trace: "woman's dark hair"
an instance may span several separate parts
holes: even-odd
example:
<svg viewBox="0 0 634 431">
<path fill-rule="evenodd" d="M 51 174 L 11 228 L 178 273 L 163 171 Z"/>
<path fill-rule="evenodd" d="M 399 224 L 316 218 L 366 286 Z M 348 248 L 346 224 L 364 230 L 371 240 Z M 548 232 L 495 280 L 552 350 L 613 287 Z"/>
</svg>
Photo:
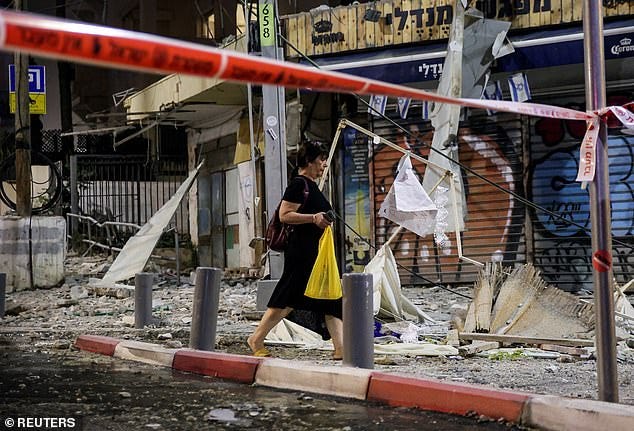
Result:
<svg viewBox="0 0 634 431">
<path fill-rule="evenodd" d="M 327 158 L 329 153 L 327 145 L 325 143 L 317 141 L 305 141 L 300 148 L 297 155 L 297 167 L 302 168 L 306 167 L 310 163 L 317 159 L 319 156 L 323 159 Z"/>
</svg>

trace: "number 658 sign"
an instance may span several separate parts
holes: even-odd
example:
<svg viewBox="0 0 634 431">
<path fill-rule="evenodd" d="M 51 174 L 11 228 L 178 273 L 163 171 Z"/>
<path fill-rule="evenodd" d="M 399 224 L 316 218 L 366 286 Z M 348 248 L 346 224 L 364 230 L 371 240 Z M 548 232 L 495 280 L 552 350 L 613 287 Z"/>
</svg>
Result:
<svg viewBox="0 0 634 431">
<path fill-rule="evenodd" d="M 273 46 L 275 39 L 275 28 L 274 5 L 269 2 L 264 2 L 259 4 L 260 33 L 260 42 L 261 46 Z"/>
</svg>

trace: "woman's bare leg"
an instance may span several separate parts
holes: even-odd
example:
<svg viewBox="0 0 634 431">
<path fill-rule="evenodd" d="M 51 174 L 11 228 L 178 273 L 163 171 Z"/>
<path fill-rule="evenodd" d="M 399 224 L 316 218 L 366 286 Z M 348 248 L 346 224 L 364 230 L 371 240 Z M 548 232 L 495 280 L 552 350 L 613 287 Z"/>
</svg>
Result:
<svg viewBox="0 0 634 431">
<path fill-rule="evenodd" d="M 343 323 L 341 319 L 330 315 L 325 315 L 325 321 L 326 325 L 332 339 L 334 350 L 333 357 L 337 359 L 342 358 L 343 352 Z"/>
<path fill-rule="evenodd" d="M 258 326 L 252 335 L 248 337 L 247 342 L 252 351 L 255 352 L 260 349 L 264 348 L 264 340 L 268 333 L 284 318 L 292 311 L 292 308 L 286 308 L 282 309 L 278 308 L 267 308 Z"/>
</svg>

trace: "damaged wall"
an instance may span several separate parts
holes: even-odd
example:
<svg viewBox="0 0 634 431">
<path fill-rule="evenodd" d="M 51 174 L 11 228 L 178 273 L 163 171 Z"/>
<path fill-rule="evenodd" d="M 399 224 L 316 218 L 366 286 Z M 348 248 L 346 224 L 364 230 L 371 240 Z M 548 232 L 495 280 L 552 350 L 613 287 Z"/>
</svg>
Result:
<svg viewBox="0 0 634 431">
<path fill-rule="evenodd" d="M 30 265 L 32 264 L 33 272 L 33 286 L 48 288 L 58 285 L 64 281 L 64 260 L 66 253 L 66 223 L 63 217 L 37 217 L 25 218 L 14 216 L 0 217 L 0 272 L 7 273 L 7 292 L 29 289 L 31 285 Z"/>
</svg>

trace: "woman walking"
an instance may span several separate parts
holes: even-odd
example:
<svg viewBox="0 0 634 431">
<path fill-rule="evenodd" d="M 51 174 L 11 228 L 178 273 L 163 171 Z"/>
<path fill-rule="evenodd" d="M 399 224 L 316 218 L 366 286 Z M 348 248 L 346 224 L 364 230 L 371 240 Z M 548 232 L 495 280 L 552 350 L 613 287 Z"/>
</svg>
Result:
<svg viewBox="0 0 634 431">
<path fill-rule="evenodd" d="M 324 214 L 333 208 L 320 190 L 315 182 L 323 173 L 327 165 L 328 149 L 323 143 L 309 142 L 303 144 L 298 154 L 298 175 L 293 178 L 284 193 L 279 210 L 280 221 L 293 226 L 284 255 L 284 266 L 283 273 L 273 292 L 264 315 L 255 331 L 246 341 L 255 356 L 270 356 L 270 352 L 264 346 L 264 340 L 269 331 L 293 310 L 304 310 L 318 313 L 319 319 L 324 320 L 334 346 L 333 359 L 341 359 L 343 334 L 342 315 L 342 299 L 332 300 L 314 299 L 303 295 L 318 253 L 318 244 L 324 229 L 332 223 Z"/>
</svg>

